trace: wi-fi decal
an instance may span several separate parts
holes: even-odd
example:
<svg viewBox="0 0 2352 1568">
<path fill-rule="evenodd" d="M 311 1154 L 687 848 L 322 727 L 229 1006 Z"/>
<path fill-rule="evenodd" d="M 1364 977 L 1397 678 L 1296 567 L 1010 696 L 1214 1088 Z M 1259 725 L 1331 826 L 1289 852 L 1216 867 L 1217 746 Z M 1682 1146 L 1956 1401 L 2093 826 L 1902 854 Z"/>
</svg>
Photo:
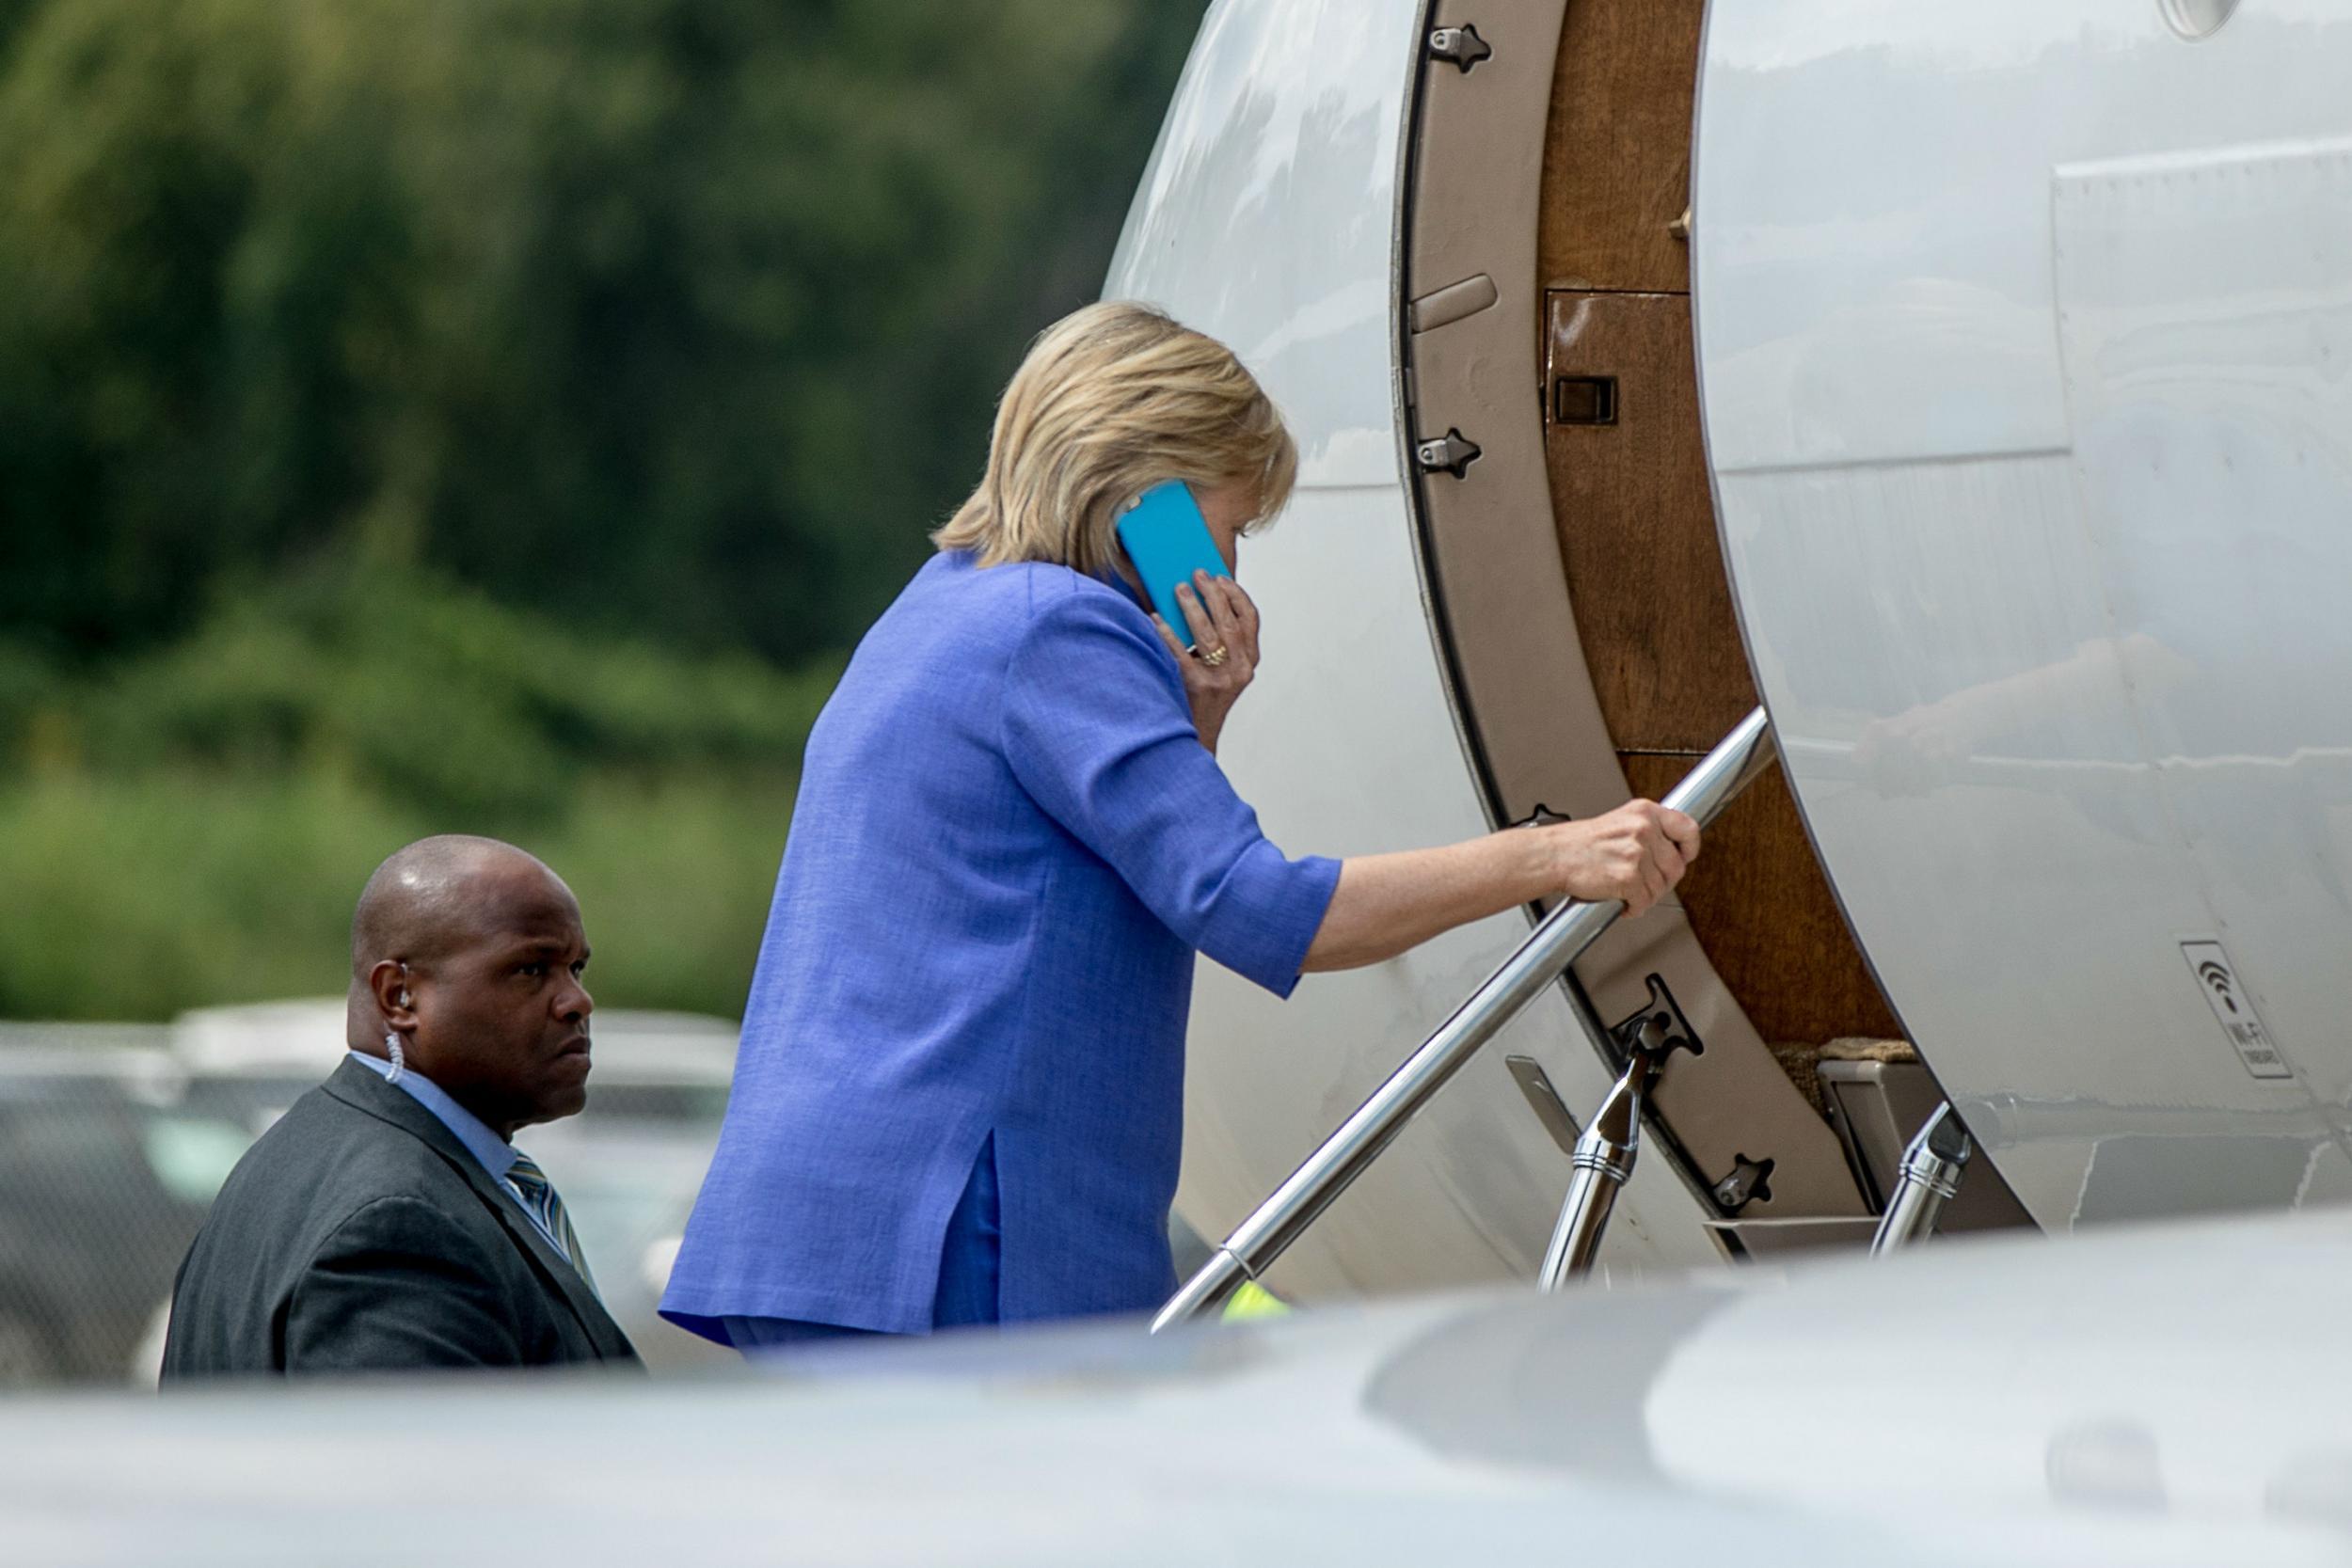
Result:
<svg viewBox="0 0 2352 1568">
<path fill-rule="evenodd" d="M 2292 1079 L 2295 1074 L 2269 1034 L 2217 937 L 2202 937 L 2180 941 L 2179 947 L 2225 1036 L 2249 1075 L 2259 1079 Z"/>
<path fill-rule="evenodd" d="M 2207 960 L 2197 965 L 2196 973 L 2218 1002 L 2232 1013 L 2240 1011 L 2233 994 L 2234 978 L 2228 967 L 2218 961 Z"/>
</svg>

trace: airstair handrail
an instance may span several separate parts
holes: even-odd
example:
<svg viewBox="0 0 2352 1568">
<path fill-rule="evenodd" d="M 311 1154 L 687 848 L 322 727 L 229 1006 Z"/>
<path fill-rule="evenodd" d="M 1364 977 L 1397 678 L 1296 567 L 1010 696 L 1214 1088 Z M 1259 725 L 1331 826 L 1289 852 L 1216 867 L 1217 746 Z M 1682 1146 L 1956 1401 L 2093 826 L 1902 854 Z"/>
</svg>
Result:
<svg viewBox="0 0 2352 1568">
<path fill-rule="evenodd" d="M 1869 1249 L 1874 1257 L 1924 1241 L 1931 1234 L 1946 1202 L 1956 1196 L 1974 1148 L 1972 1139 L 1948 1101 L 1939 1106 L 1908 1145 L 1899 1166 L 1897 1188 L 1887 1205 Z"/>
<path fill-rule="evenodd" d="M 1480 1048 L 1562 974 L 1623 911 L 1623 903 L 1569 901 L 1553 910 L 1499 969 L 1327 1139 L 1240 1226 L 1154 1318 L 1152 1332 L 1191 1320 L 1263 1272 L 1374 1162 L 1406 1123 Z M 1708 825 L 1775 756 L 1766 714 L 1755 709 L 1668 794 L 1663 803 Z"/>
</svg>

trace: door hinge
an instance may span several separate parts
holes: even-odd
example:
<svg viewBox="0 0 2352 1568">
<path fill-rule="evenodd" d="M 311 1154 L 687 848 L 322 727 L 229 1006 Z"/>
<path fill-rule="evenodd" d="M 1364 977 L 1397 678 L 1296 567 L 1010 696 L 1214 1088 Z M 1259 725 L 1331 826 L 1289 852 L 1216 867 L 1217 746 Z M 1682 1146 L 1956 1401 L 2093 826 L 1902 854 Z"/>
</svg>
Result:
<svg viewBox="0 0 2352 1568">
<path fill-rule="evenodd" d="M 1466 74 L 1478 63 L 1491 57 L 1494 50 L 1480 37 L 1474 25 L 1467 25 L 1436 29 L 1429 36 L 1427 49 L 1432 58 L 1455 64 Z"/>
<path fill-rule="evenodd" d="M 1482 454 L 1482 449 L 1463 436 L 1457 429 L 1451 429 L 1444 436 L 1417 442 L 1416 458 L 1424 473 L 1446 472 L 1458 479 L 1465 477 L 1467 467 Z"/>
<path fill-rule="evenodd" d="M 1709 1196 L 1725 1215 L 1735 1214 L 1752 1200 L 1771 1201 L 1770 1178 L 1776 1162 L 1769 1157 L 1757 1161 L 1740 1153 L 1736 1155 L 1734 1169 L 1711 1186 Z"/>
<path fill-rule="evenodd" d="M 1661 1058 L 1675 1049 L 1686 1049 L 1693 1055 L 1705 1054 L 1705 1044 L 1689 1023 L 1663 977 L 1654 972 L 1645 977 L 1650 995 L 1644 1007 L 1625 1020 L 1608 1026 L 1607 1032 L 1618 1054 L 1612 1068 L 1620 1070 L 1637 1049 L 1645 1049 Z"/>
</svg>

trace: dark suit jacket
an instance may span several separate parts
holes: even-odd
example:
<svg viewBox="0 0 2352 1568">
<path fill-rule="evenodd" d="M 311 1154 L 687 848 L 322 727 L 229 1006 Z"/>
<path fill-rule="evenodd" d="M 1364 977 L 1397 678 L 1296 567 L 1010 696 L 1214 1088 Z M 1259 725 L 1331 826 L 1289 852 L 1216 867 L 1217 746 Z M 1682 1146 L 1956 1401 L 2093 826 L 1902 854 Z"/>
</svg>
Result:
<svg viewBox="0 0 2352 1568">
<path fill-rule="evenodd" d="M 592 1291 L 457 1139 L 425 1106 L 358 1062 L 345 1060 L 323 1085 L 304 1095 L 246 1154 L 229 1178 L 179 1273 L 161 1375 L 167 1382 L 212 1375 L 353 1372 L 610 1361 L 636 1364 L 635 1351 Z"/>
</svg>

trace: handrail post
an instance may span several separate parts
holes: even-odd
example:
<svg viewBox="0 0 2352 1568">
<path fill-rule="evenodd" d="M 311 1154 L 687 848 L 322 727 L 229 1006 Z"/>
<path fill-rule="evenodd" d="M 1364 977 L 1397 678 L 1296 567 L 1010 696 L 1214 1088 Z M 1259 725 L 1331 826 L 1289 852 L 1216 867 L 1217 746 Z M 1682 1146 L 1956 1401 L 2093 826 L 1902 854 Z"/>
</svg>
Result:
<svg viewBox="0 0 2352 1568">
<path fill-rule="evenodd" d="M 1513 954 L 1394 1073 L 1263 1202 L 1235 1228 L 1214 1257 L 1165 1306 L 1152 1323 L 1152 1332 L 1200 1316 L 1248 1278 L 1257 1278 L 1385 1148 L 1406 1124 L 1480 1048 L 1569 967 L 1622 911 L 1623 904 L 1571 901 L 1553 909 Z M 1751 712 L 1661 802 L 1706 825 L 1775 758 L 1768 721 L 1761 707 Z"/>
<path fill-rule="evenodd" d="M 1924 1239 L 1931 1232 L 1945 1203 L 1955 1196 L 1973 1151 L 1973 1142 L 1948 1101 L 1939 1107 L 1906 1148 L 1896 1189 L 1871 1243 L 1870 1254 L 1875 1257 Z"/>
<path fill-rule="evenodd" d="M 1635 1049 L 1626 1069 L 1574 1146 L 1570 1183 L 1538 1275 L 1538 1291 L 1550 1294 L 1589 1272 L 1611 1216 L 1618 1192 L 1632 1174 L 1639 1152 L 1640 1125 L 1645 1096 L 1661 1065 L 1661 1051 L 1647 1039 Z"/>
</svg>

